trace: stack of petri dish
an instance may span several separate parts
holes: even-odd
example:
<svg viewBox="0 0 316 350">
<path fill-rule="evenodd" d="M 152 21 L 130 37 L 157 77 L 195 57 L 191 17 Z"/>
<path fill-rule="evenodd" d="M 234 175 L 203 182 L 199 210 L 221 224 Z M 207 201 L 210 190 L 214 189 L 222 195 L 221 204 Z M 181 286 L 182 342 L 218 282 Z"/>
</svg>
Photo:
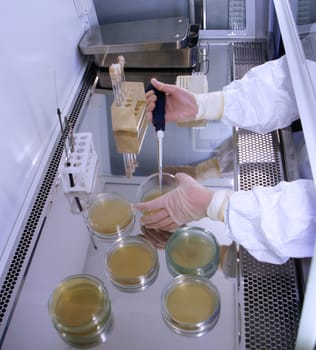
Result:
<svg viewBox="0 0 316 350">
<path fill-rule="evenodd" d="M 169 271 L 174 278 L 165 288 L 162 294 L 161 307 L 161 311 L 163 319 L 169 328 L 181 335 L 196 336 L 200 336 L 210 331 L 216 324 L 220 314 L 220 295 L 215 285 L 209 279 L 216 273 L 220 259 L 220 248 L 215 236 L 209 231 L 199 227 L 195 227 L 185 226 L 173 232 L 167 242 L 165 252 L 167 266 Z"/>
<path fill-rule="evenodd" d="M 111 330 L 112 324 L 111 302 L 107 290 L 102 281 L 93 276 L 85 274 L 79 274 L 70 276 L 60 282 L 52 293 L 49 299 L 48 308 L 51 319 L 54 326 L 64 341 L 75 346 L 88 346 L 97 344 L 105 341 Z"/>
<path fill-rule="evenodd" d="M 159 264 L 157 252 L 154 246 L 147 240 L 139 236 L 129 236 L 118 239 L 106 253 L 106 272 L 112 283 L 118 288 L 127 292 L 133 292 L 145 289 L 147 287 L 153 283 L 157 276 L 159 269 Z"/>
<path fill-rule="evenodd" d="M 113 241 L 120 237 L 124 236 L 130 233 L 134 226 L 135 220 L 135 214 L 131 203 L 130 203 L 118 193 L 103 192 L 95 196 L 89 201 L 87 209 L 87 222 L 88 228 L 92 235 L 97 238 L 102 240 Z"/>
</svg>

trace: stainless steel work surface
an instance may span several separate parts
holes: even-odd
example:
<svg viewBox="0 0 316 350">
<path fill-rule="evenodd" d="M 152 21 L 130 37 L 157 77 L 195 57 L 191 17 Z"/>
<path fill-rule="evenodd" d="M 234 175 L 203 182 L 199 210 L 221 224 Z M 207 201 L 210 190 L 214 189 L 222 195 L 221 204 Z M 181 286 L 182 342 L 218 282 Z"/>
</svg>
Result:
<svg viewBox="0 0 316 350">
<path fill-rule="evenodd" d="M 176 334 L 166 327 L 160 313 L 160 300 L 163 288 L 172 278 L 166 267 L 164 250 L 158 249 L 160 268 L 156 282 L 143 291 L 134 293 L 128 293 L 119 291 L 106 280 L 106 284 L 112 301 L 114 321 L 113 331 L 107 342 L 106 349 L 169 349 L 207 349 L 211 348 L 232 350 L 236 348 L 236 311 L 235 280 L 225 277 L 220 267 L 217 272 L 210 280 L 218 287 L 221 298 L 221 313 L 217 325 L 208 333 L 198 338 L 192 338 Z M 108 245 L 97 244 L 100 251 L 96 252 L 90 245 L 84 271 L 95 274 L 104 279 L 104 258 Z M 223 230 L 225 226 L 221 223 L 212 222 L 209 218 L 189 224 L 206 228 L 214 233 L 222 245 L 231 243 L 224 237 Z M 120 185 L 120 189 L 130 200 L 134 200 L 138 185 Z M 116 185 L 106 184 L 105 189 L 109 191 L 117 189 Z M 138 219 L 133 234 L 140 233 L 139 221 Z"/>
<path fill-rule="evenodd" d="M 112 330 L 105 343 L 101 343 L 93 348 L 100 349 L 118 350 L 125 349 L 135 350 L 142 349 L 213 349 L 232 350 L 237 348 L 238 329 L 236 280 L 225 275 L 221 266 L 211 280 L 218 288 L 221 299 L 221 306 L 220 317 L 215 327 L 208 333 L 198 338 L 193 338 L 176 334 L 167 327 L 162 319 L 160 311 L 160 300 L 163 287 L 172 279 L 165 265 L 165 258 L 163 249 L 158 251 L 160 267 L 158 276 L 154 283 L 145 290 L 134 293 L 122 292 L 112 285 L 105 273 L 105 253 L 110 244 L 97 242 L 97 250 L 92 246 L 82 215 L 71 214 L 67 200 L 58 187 L 53 204 L 47 218 L 44 231 L 40 239 L 29 269 L 27 277 L 4 341 L 3 349 L 70 349 L 71 347 L 62 341 L 53 326 L 49 318 L 47 307 L 48 298 L 54 287 L 60 280 L 72 274 L 81 273 L 88 273 L 99 277 L 105 283 L 111 299 L 114 323 Z M 130 200 L 134 201 L 138 184 L 134 181 L 130 183 L 105 183 L 104 190 L 109 191 L 117 191 L 123 194 Z M 231 244 L 223 235 L 224 226 L 222 223 L 214 222 L 209 219 L 204 219 L 192 224 L 207 228 L 215 234 L 222 246 Z M 138 217 L 133 234 L 140 233 Z"/>
</svg>

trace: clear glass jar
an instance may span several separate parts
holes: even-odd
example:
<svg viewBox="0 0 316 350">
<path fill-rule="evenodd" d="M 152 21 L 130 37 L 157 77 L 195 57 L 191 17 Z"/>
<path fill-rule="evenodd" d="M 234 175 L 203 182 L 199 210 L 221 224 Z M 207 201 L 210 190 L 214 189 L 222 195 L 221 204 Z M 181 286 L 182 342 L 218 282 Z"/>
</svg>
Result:
<svg viewBox="0 0 316 350">
<path fill-rule="evenodd" d="M 157 276 L 159 268 L 159 264 L 157 252 L 154 246 L 147 240 L 139 236 L 128 236 L 117 240 L 107 252 L 105 261 L 107 274 L 113 284 L 120 289 L 127 292 L 141 291 L 153 283 Z"/>
<path fill-rule="evenodd" d="M 220 295 L 215 285 L 205 278 L 189 275 L 179 275 L 170 282 L 163 291 L 161 299 L 161 310 L 162 318 L 170 329 L 179 334 L 188 336 L 197 337 L 209 332 L 217 323 L 220 313 Z"/>
<path fill-rule="evenodd" d="M 167 173 L 162 173 L 162 177 L 161 182 L 162 187 L 160 187 L 159 177 L 159 173 L 155 173 L 146 178 L 140 185 L 137 192 L 137 202 L 143 202 L 155 199 L 164 194 L 177 187 L 177 181 L 174 175 Z"/>
<path fill-rule="evenodd" d="M 93 276 L 85 274 L 79 274 L 70 276 L 60 282 L 54 290 L 49 298 L 48 307 L 50 317 L 54 326 L 59 333 L 63 340 L 70 344 L 78 346 L 89 345 L 93 345 L 105 341 L 111 329 L 112 323 L 111 303 L 107 290 L 102 281 Z"/>
<path fill-rule="evenodd" d="M 118 193 L 112 193 L 104 192 L 95 196 L 89 201 L 87 211 L 87 220 L 88 228 L 94 237 L 104 240 L 113 241 L 119 237 L 126 235 L 132 231 L 135 221 L 135 214 L 132 205 Z"/>
<path fill-rule="evenodd" d="M 167 241 L 165 252 L 167 266 L 171 274 L 174 276 L 181 274 L 188 274 L 200 276 L 207 278 L 213 277 L 218 267 L 220 259 L 220 248 L 216 238 L 211 232 L 203 228 L 186 226 L 174 231 Z"/>
</svg>

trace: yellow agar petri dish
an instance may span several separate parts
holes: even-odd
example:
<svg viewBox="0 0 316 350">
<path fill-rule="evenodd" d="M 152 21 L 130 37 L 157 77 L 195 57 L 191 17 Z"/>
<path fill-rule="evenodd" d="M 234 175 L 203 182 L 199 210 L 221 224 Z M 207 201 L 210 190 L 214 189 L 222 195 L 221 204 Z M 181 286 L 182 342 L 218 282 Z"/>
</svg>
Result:
<svg viewBox="0 0 316 350">
<path fill-rule="evenodd" d="M 130 232 L 133 227 L 135 220 L 135 215 L 131 204 L 120 195 L 117 193 L 101 193 L 93 198 L 88 204 L 87 217 L 89 231 L 98 238 L 109 240 L 113 240 Z"/>
<path fill-rule="evenodd" d="M 220 311 L 220 299 L 217 287 L 208 280 L 201 277 L 189 275 L 179 275 L 167 285 L 162 294 L 162 317 L 169 328 L 179 334 L 191 336 L 200 336 L 210 331 L 215 325 L 219 317 Z"/>
<path fill-rule="evenodd" d="M 49 313 L 53 324 L 63 339 L 68 343 L 78 345 L 85 345 L 94 344 L 104 340 L 106 332 L 110 330 L 112 324 L 111 309 L 111 304 L 108 293 L 100 279 L 90 275 L 73 275 L 60 282 L 53 292 L 49 300 Z"/>
<path fill-rule="evenodd" d="M 120 289 L 126 291 L 135 291 L 144 289 L 154 281 L 157 275 L 159 267 L 157 252 L 154 246 L 148 241 L 138 236 L 129 236 L 118 240 L 113 245 L 106 254 L 106 267 L 107 273 L 113 284 Z"/>
<path fill-rule="evenodd" d="M 167 242 L 165 252 L 167 265 L 170 272 L 173 276 L 181 274 L 189 274 L 196 275 L 208 278 L 212 277 L 216 271 L 220 260 L 220 248 L 216 238 L 211 232 L 202 228 L 196 227 L 185 226 L 173 232 Z"/>
</svg>

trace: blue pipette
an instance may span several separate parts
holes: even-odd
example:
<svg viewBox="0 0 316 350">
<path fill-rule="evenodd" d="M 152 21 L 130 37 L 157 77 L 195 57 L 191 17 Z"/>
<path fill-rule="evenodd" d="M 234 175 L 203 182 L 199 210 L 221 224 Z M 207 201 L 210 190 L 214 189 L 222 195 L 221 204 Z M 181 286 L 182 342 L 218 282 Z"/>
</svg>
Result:
<svg viewBox="0 0 316 350">
<path fill-rule="evenodd" d="M 163 147 L 163 142 L 165 127 L 165 93 L 160 91 L 151 84 L 147 87 L 146 91 L 153 90 L 157 97 L 156 106 L 153 112 L 153 118 L 152 122 L 156 132 L 158 143 L 158 162 L 159 182 L 160 190 L 162 186 L 162 169 Z"/>
</svg>

